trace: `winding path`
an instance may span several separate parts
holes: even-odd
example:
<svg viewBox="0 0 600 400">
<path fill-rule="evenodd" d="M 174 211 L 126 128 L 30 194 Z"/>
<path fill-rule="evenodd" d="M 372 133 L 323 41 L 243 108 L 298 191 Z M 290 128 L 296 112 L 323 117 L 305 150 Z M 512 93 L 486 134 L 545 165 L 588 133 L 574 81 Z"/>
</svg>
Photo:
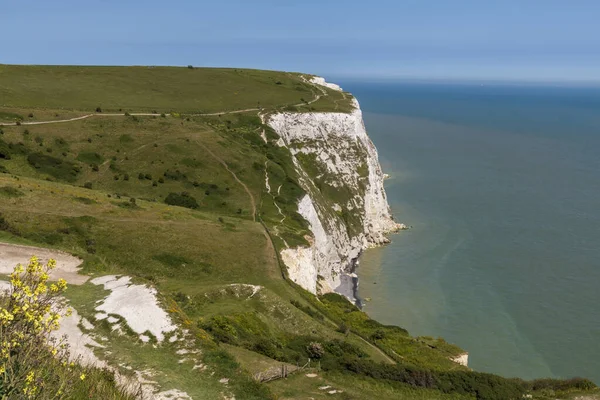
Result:
<svg viewBox="0 0 600 400">
<path fill-rule="evenodd" d="M 93 117 L 115 117 L 138 116 L 157 116 L 162 115 L 157 113 L 90 113 L 82 116 L 59 120 L 35 121 L 5 122 L 0 121 L 0 126 L 24 126 L 41 125 L 61 123 L 72 122 L 87 119 Z M 249 108 L 247 109 L 224 111 L 209 113 L 187 114 L 182 115 L 197 116 L 217 116 L 222 115 L 243 113 L 247 112 L 262 111 L 262 108 Z M 322 91 L 322 94 L 315 95 L 315 98 L 308 102 L 294 104 L 293 106 L 297 107 L 311 104 L 319 100 L 323 96 L 327 95 L 326 91 Z M 172 114 L 168 113 L 164 116 L 172 116 Z"/>
<path fill-rule="evenodd" d="M 202 147 L 229 172 L 232 176 L 244 189 L 248 195 L 251 203 L 252 213 L 252 218 L 255 223 L 256 221 L 256 203 L 254 197 L 249 189 L 246 184 L 241 181 L 237 176 L 229 167 L 225 161 L 215 154 L 206 146 L 200 141 L 196 142 Z"/>
</svg>

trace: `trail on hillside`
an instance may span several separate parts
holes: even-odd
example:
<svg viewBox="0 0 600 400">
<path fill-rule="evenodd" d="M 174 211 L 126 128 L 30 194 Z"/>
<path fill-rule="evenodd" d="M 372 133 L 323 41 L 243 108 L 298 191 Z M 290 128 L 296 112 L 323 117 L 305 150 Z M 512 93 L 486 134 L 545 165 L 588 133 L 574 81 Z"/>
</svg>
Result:
<svg viewBox="0 0 600 400">
<path fill-rule="evenodd" d="M 157 113 L 93 113 L 67 119 L 56 120 L 36 121 L 2 122 L 0 120 L 0 126 L 25 126 L 40 125 L 61 123 L 72 122 L 87 119 L 93 117 L 116 117 L 139 116 L 157 116 L 162 115 Z M 229 110 L 210 113 L 184 114 L 191 116 L 215 116 L 241 113 L 259 111 L 259 112 L 263 110 L 262 108 L 247 108 L 249 109 L 233 110 Z M 297 107 L 311 104 L 319 100 L 323 96 L 327 95 L 326 91 L 322 91 L 322 95 L 315 95 L 315 98 L 308 102 L 295 104 L 293 106 Z M 165 116 L 173 116 L 169 113 L 166 113 Z"/>
<path fill-rule="evenodd" d="M 20 121 L 19 123 L 15 122 L 0 122 L 0 126 L 23 126 L 40 125 L 60 123 L 72 122 L 90 118 L 93 117 L 116 117 L 139 116 L 159 116 L 159 114 L 153 113 L 128 113 L 127 115 L 123 113 L 93 113 L 67 119 L 39 121 Z M 184 115 L 193 116 L 215 116 L 259 111 L 264 110 L 261 108 L 249 108 L 247 109 L 222 111 L 210 113 L 182 114 Z M 317 95 L 314 99 L 305 103 L 299 103 L 292 105 L 297 107 L 313 103 L 321 98 L 321 95 Z M 171 117 L 172 113 L 164 113 L 165 116 Z"/>
<path fill-rule="evenodd" d="M 83 260 L 65 252 L 44 248 L 13 244 L 0 242 L 0 273 L 9 275 L 17 264 L 27 265 L 29 260 L 33 255 L 37 256 L 44 265 L 50 259 L 56 260 L 56 268 L 49 272 L 51 280 L 65 279 L 69 284 L 80 285 L 86 282 L 89 278 L 88 276 L 79 274 L 79 268 Z"/>
<path fill-rule="evenodd" d="M 232 176 L 244 189 L 248 195 L 251 203 L 252 213 L 252 218 L 255 223 L 256 221 L 256 205 L 254 197 L 249 189 L 246 184 L 239 179 L 235 173 L 229 167 L 225 161 L 215 154 L 206 146 L 200 141 L 196 142 L 201 146 L 216 160 L 224 166 L 224 167 Z"/>
</svg>

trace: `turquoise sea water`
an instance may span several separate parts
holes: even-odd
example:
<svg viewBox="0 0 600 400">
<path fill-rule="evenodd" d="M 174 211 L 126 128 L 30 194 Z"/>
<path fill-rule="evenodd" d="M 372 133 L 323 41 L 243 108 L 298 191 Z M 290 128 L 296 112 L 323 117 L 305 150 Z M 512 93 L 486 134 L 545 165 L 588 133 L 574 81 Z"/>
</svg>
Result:
<svg viewBox="0 0 600 400">
<path fill-rule="evenodd" d="M 360 279 L 359 296 L 370 299 L 364 310 L 382 322 L 403 326 L 415 335 L 441 336 L 470 352 L 470 366 L 477 370 L 527 378 L 584 376 L 600 382 L 600 89 L 505 85 L 412 84 L 372 84 L 356 82 L 341 82 L 361 103 L 368 132 L 378 148 L 384 170 L 392 176 L 386 185 L 389 201 L 397 219 L 413 228 L 394 236 L 392 245 L 365 253 L 358 271 Z"/>
</svg>

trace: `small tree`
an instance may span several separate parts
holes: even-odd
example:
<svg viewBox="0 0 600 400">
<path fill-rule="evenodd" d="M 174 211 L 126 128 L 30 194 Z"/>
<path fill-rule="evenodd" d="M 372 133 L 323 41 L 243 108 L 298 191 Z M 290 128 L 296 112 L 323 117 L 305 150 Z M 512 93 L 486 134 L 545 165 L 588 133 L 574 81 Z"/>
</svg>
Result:
<svg viewBox="0 0 600 400">
<path fill-rule="evenodd" d="M 102 111 L 101 107 L 97 107 L 96 109 L 96 113 L 102 113 Z"/>
<path fill-rule="evenodd" d="M 321 343 L 315 342 L 311 342 L 307 347 L 307 351 L 309 355 L 310 358 L 315 359 L 319 359 L 323 356 L 325 352 L 323 347 Z"/>
</svg>

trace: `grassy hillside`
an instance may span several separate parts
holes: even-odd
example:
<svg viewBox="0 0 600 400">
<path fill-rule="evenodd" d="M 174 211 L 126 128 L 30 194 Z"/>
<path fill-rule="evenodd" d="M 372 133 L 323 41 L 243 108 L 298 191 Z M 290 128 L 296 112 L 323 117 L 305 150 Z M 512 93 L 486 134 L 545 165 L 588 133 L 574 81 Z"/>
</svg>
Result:
<svg viewBox="0 0 600 400">
<path fill-rule="evenodd" d="M 174 385 L 195 399 L 222 398 L 224 391 L 239 399 L 364 398 L 401 399 L 493 399 L 518 398 L 527 391 L 537 398 L 568 397 L 592 387 L 587 381 L 547 381 L 534 383 L 475 373 L 449 360 L 463 350 L 440 339 L 411 337 L 403 328 L 380 325 L 339 295 L 315 296 L 288 282 L 277 255 L 281 240 L 273 242 L 270 230 L 276 226 L 279 236 L 292 245 L 306 243 L 307 224 L 296 212 L 296 202 L 303 194 L 288 151 L 260 138 L 262 133 L 273 139 L 275 134 L 261 123 L 257 110 L 217 116 L 193 116 L 199 112 L 223 112 L 262 107 L 266 113 L 280 109 L 331 111 L 349 111 L 349 95 L 313 86 L 297 74 L 253 70 L 128 67 L 82 67 L 0 66 L 0 122 L 22 121 L 21 125 L 1 127 L 0 141 L 0 241 L 62 249 L 84 259 L 82 272 L 89 275 L 124 274 L 158 289 L 163 306 L 190 335 L 185 354 L 175 344 L 142 344 L 132 332 L 117 333 L 96 318 L 94 307 L 105 291 L 90 283 L 71 287 L 66 295 L 78 312 L 97 326 L 98 333 L 109 339 L 96 354 L 129 375 L 134 371 L 153 371 L 152 379 L 162 385 Z M 285 364 L 290 370 L 305 365 L 310 356 L 311 365 L 285 379 L 260 384 L 253 379 Z M 73 118 L 93 112 L 99 106 L 103 112 L 92 118 L 54 124 L 24 125 L 28 122 Z M 265 189 L 265 167 L 272 187 L 280 189 L 274 198 Z M 125 111 L 158 113 L 150 116 L 124 115 Z M 287 217 L 283 223 L 277 205 Z M 316 99 L 310 105 L 295 105 Z M 123 115 L 105 115 L 109 110 Z"/>
</svg>

